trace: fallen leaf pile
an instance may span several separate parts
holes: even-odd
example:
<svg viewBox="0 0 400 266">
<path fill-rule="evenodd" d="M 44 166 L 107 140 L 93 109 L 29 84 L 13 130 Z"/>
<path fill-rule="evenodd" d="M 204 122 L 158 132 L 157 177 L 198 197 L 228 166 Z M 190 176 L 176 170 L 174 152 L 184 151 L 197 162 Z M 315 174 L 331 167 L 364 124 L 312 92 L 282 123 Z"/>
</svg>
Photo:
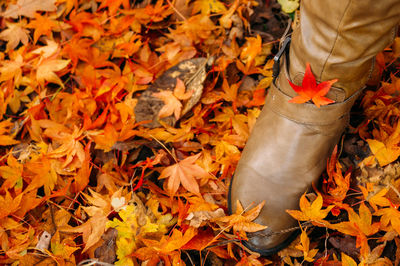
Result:
<svg viewBox="0 0 400 266">
<path fill-rule="evenodd" d="M 398 264 L 400 260 L 400 211 L 400 181 L 399 177 L 400 135 L 399 109 L 400 83 L 398 72 L 400 49 L 398 37 L 393 45 L 377 57 L 380 75 L 383 80 L 376 90 L 366 90 L 361 103 L 364 113 L 357 115 L 359 123 L 350 129 L 357 140 L 338 157 L 336 152 L 328 163 L 327 172 L 317 195 L 304 195 L 300 200 L 300 210 L 288 212 L 301 222 L 302 233 L 292 245 L 277 255 L 266 259 L 242 245 L 248 234 L 266 228 L 253 222 L 264 203 L 245 209 L 240 207 L 230 216 L 227 210 L 227 190 L 242 150 L 253 128 L 272 80 L 272 56 L 276 51 L 278 38 L 253 28 L 254 13 L 261 14 L 273 26 L 271 12 L 280 12 L 275 1 L 264 3 L 251 0 L 138 1 L 116 0 L 13 0 L 0 3 L 0 265 L 92 265 L 97 261 L 119 265 L 173 265 L 219 263 L 246 265 L 260 265 L 283 262 L 293 265 L 303 262 L 340 263 L 369 265 Z M 301 100 L 323 105 L 326 101 L 322 95 L 305 94 Z M 298 6 L 298 1 L 280 1 L 286 12 L 294 12 Z"/>
</svg>

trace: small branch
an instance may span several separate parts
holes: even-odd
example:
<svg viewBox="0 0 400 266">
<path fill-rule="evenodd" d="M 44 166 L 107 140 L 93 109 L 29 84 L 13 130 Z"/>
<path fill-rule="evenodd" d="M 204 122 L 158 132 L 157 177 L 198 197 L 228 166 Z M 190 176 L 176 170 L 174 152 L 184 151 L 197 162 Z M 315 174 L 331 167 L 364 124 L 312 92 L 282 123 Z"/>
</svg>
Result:
<svg viewBox="0 0 400 266">
<path fill-rule="evenodd" d="M 182 20 L 187 21 L 187 20 L 183 14 L 181 14 L 179 10 L 177 10 L 173 4 L 168 0 L 167 1 L 170 6 L 174 11 Z"/>
<path fill-rule="evenodd" d="M 186 250 L 183 250 L 186 255 L 188 258 L 192 265 L 192 266 L 196 266 L 195 265 L 192 259 Z"/>
<path fill-rule="evenodd" d="M 172 157 L 175 161 L 177 164 L 178 162 L 178 161 L 174 154 L 170 151 L 168 149 L 163 143 L 153 136 L 154 135 L 149 134 L 150 136 L 151 137 L 165 149 Z"/>
</svg>

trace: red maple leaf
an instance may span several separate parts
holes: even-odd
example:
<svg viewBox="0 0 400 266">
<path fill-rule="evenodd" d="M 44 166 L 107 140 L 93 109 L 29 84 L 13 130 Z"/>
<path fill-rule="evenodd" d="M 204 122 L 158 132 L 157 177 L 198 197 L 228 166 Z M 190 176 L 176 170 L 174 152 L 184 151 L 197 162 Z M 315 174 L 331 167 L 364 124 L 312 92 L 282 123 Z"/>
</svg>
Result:
<svg viewBox="0 0 400 266">
<path fill-rule="evenodd" d="M 326 105 L 334 102 L 334 101 L 324 96 L 328 93 L 333 83 L 337 82 L 337 79 L 322 82 L 317 85 L 315 77 L 312 73 L 311 68 L 309 63 L 307 63 L 306 68 L 305 74 L 302 82 L 302 86 L 298 86 L 294 84 L 290 81 L 289 82 L 291 86 L 299 95 L 291 99 L 289 102 L 294 103 L 304 103 L 310 100 L 318 107 L 322 105 Z"/>
</svg>

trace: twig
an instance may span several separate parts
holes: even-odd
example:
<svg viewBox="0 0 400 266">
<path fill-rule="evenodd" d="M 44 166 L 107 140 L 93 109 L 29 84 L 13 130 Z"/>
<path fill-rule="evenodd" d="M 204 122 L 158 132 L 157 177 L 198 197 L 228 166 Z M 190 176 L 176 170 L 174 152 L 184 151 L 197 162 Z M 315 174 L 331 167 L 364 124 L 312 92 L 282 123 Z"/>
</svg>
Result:
<svg viewBox="0 0 400 266">
<path fill-rule="evenodd" d="M 193 266 L 195 266 L 195 265 L 190 256 L 186 250 L 183 250 L 186 255 Z"/>
<path fill-rule="evenodd" d="M 53 231 L 52 235 L 54 235 L 56 233 L 57 229 L 57 227 L 54 216 L 54 210 L 52 204 L 49 204 L 49 202 L 52 203 L 49 200 L 48 205 L 50 209 L 51 219 L 54 229 L 53 227 Z"/>
<path fill-rule="evenodd" d="M 181 14 L 179 10 L 177 10 L 173 4 L 168 0 L 167 1 L 168 3 L 174 11 L 182 20 L 187 21 L 187 20 L 183 14 Z"/>
<path fill-rule="evenodd" d="M 236 239 L 230 239 L 228 240 L 222 241 L 216 244 L 208 246 L 203 250 L 207 250 L 214 247 L 223 246 L 227 244 L 236 242 L 240 242 L 240 240 Z"/>
<path fill-rule="evenodd" d="M 325 248 L 324 252 L 325 258 L 328 256 L 327 251 L 327 243 L 329 236 L 328 228 L 326 227 L 325 226 L 326 231 L 326 235 L 324 243 Z"/>
<path fill-rule="evenodd" d="M 207 250 L 207 252 L 204 258 L 204 261 L 202 261 L 202 259 L 201 252 L 200 252 L 201 266 L 205 266 L 205 263 L 207 258 L 209 254 L 209 250 Z"/>
<path fill-rule="evenodd" d="M 149 134 L 150 138 L 151 137 L 163 147 L 172 157 L 175 161 L 177 164 L 178 162 L 178 161 L 174 154 L 172 154 L 172 152 L 168 150 L 168 149 L 163 143 L 153 136 L 154 135 Z"/>
<path fill-rule="evenodd" d="M 396 193 L 399 199 L 400 199 L 400 192 L 389 182 L 388 184 L 391 189 Z"/>
<path fill-rule="evenodd" d="M 192 82 L 199 74 L 203 69 L 208 62 L 210 57 L 208 56 L 205 61 L 201 64 L 193 75 L 185 82 L 185 86 L 186 86 Z"/>
</svg>

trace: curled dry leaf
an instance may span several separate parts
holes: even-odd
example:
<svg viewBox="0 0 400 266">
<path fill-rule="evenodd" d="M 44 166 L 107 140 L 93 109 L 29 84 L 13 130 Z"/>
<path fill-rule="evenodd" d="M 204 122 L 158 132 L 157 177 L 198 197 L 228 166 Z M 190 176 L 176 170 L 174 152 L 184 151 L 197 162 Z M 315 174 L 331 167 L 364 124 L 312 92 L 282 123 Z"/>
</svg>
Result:
<svg viewBox="0 0 400 266">
<path fill-rule="evenodd" d="M 35 249 L 37 249 L 43 251 L 46 249 L 49 249 L 49 247 L 51 239 L 51 234 L 49 232 L 45 231 L 44 231 L 40 237 L 38 242 L 35 247 Z"/>
<path fill-rule="evenodd" d="M 238 233 L 249 232 L 255 232 L 263 230 L 267 228 L 267 226 L 261 225 L 251 221 L 255 220 L 257 218 L 262 208 L 265 204 L 265 200 L 253 208 L 246 212 L 243 208 L 241 204 L 238 199 L 236 205 L 236 209 L 235 213 L 229 216 L 222 217 L 213 219 L 213 221 L 217 223 L 221 228 L 228 229 L 233 228 L 233 231 Z"/>
<path fill-rule="evenodd" d="M 193 227 L 198 228 L 202 225 L 203 222 L 222 217 L 226 216 L 222 208 L 218 208 L 217 210 L 211 211 L 198 211 L 189 213 L 189 215 L 185 219 L 189 221 L 189 225 Z"/>
</svg>

